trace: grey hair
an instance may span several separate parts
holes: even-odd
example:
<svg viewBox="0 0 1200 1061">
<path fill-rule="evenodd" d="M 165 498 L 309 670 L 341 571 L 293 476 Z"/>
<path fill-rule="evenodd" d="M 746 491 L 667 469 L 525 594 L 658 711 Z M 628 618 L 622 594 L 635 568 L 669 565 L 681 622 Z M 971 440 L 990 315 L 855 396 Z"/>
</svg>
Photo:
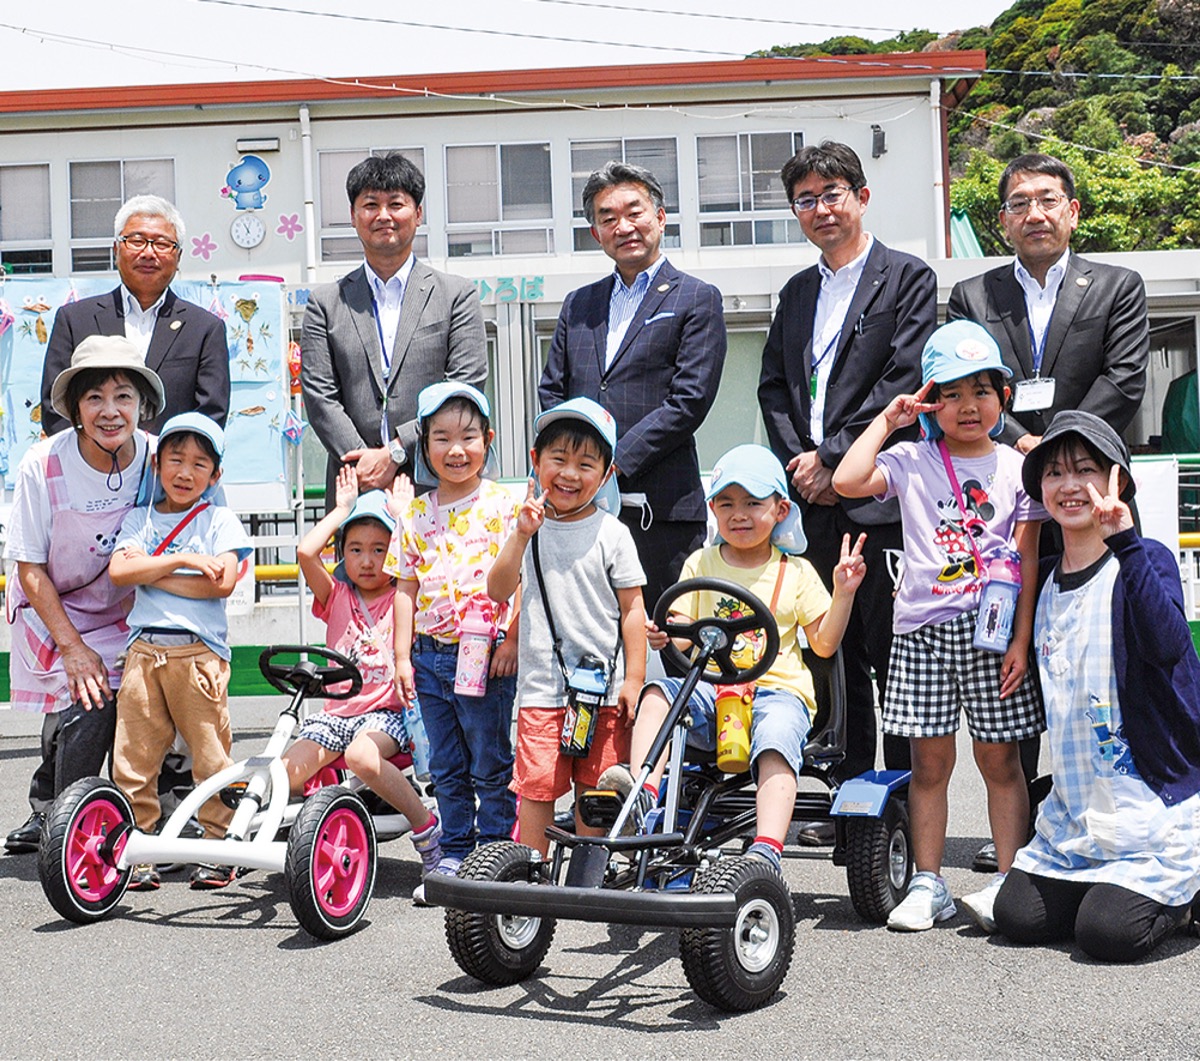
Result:
<svg viewBox="0 0 1200 1061">
<path fill-rule="evenodd" d="M 642 186 L 648 195 L 656 211 L 665 209 L 663 189 L 655 177 L 647 168 L 617 160 L 610 160 L 589 176 L 582 193 L 582 203 L 585 215 L 589 223 L 594 224 L 594 199 L 604 190 L 622 184 L 637 184 Z"/>
<path fill-rule="evenodd" d="M 135 216 L 161 217 L 175 228 L 176 240 L 182 247 L 185 241 L 186 231 L 184 222 L 179 210 L 174 204 L 159 195 L 137 195 L 124 203 L 118 211 L 114 221 L 114 238 L 119 237 L 130 219 Z"/>
</svg>

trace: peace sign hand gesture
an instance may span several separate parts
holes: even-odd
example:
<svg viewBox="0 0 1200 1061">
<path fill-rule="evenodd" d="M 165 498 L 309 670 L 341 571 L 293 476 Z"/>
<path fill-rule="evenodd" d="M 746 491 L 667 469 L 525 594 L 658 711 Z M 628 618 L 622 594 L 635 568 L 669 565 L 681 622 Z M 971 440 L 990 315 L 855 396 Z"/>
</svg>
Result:
<svg viewBox="0 0 1200 1061">
<path fill-rule="evenodd" d="M 862 551 L 867 536 L 863 532 L 851 548 L 849 533 L 843 536 L 840 552 L 840 559 L 833 572 L 833 580 L 836 587 L 852 594 L 861 586 L 866 573 L 866 566 Z"/>
<path fill-rule="evenodd" d="M 539 530 L 544 522 L 545 516 L 545 503 L 539 495 L 539 482 L 532 476 L 528 479 L 527 494 L 520 508 L 517 519 L 517 532 L 525 538 L 529 538 Z"/>
<path fill-rule="evenodd" d="M 1092 517 L 1103 539 L 1123 531 L 1131 529 L 1134 525 L 1130 508 L 1119 498 L 1121 467 L 1115 464 L 1111 467 L 1107 492 L 1102 496 L 1092 483 L 1088 482 L 1086 486 L 1092 505 Z"/>
</svg>

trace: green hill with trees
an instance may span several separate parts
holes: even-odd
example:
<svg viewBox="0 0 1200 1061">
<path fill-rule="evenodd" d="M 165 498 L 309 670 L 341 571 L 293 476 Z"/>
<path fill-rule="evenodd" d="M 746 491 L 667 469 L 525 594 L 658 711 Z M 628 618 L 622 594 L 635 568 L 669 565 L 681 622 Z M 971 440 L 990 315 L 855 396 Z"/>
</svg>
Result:
<svg viewBox="0 0 1200 1061">
<path fill-rule="evenodd" d="M 804 57 L 980 48 L 988 53 L 988 70 L 949 119 L 952 206 L 966 210 L 986 253 L 1007 254 L 997 219 L 996 183 L 1006 161 L 1026 151 L 1042 151 L 1063 158 L 1074 170 L 1083 211 L 1074 247 L 1084 252 L 1166 249 L 1200 246 L 1200 3 L 1195 0 L 1018 0 L 988 27 L 972 28 L 942 38 L 918 28 L 881 43 L 847 35 L 818 43 L 775 47 L 755 54 Z"/>
</svg>

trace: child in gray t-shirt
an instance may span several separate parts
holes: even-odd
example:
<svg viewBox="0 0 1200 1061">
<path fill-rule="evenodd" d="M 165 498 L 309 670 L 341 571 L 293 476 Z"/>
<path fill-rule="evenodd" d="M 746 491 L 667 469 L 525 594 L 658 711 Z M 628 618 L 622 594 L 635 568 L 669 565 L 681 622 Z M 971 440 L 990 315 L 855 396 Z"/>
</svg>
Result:
<svg viewBox="0 0 1200 1061">
<path fill-rule="evenodd" d="M 553 823 L 555 801 L 575 785 L 576 795 L 595 786 L 605 768 L 628 759 L 632 725 L 646 667 L 645 615 L 641 587 L 646 581 L 629 530 L 603 507 L 615 494 L 612 461 L 616 443 L 616 424 L 610 414 L 591 399 L 575 398 L 541 414 L 537 419 L 533 475 L 514 530 L 489 573 L 488 592 L 494 600 L 508 600 L 521 582 L 523 588 L 519 627 L 517 744 L 512 788 L 521 798 L 518 819 L 521 841 L 547 854 L 546 828 Z M 577 757 L 559 753 L 567 699 L 566 674 L 587 654 L 605 660 L 609 669 L 608 690 L 587 755 Z M 576 819 L 579 833 L 599 834 Z M 551 624 L 560 644 L 556 652 Z"/>
</svg>

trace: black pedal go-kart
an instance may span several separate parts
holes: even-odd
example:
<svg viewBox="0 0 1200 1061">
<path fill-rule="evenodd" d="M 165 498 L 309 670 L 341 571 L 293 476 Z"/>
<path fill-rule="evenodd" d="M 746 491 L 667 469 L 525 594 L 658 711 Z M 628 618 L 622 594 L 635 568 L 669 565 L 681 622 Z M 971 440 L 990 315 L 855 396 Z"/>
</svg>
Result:
<svg viewBox="0 0 1200 1061">
<path fill-rule="evenodd" d="M 725 774 L 686 746 L 688 698 L 699 681 L 726 686 L 754 680 L 769 668 L 779 649 L 778 629 L 769 609 L 742 586 L 707 577 L 677 583 L 661 596 L 653 617 L 661 630 L 696 647 L 688 658 L 671 642 L 664 653 L 687 673 L 627 798 L 610 791 L 589 792 L 580 799 L 580 813 L 587 824 L 608 829 L 603 837 L 580 836 L 556 826 L 549 827 L 550 857 L 518 843 L 493 843 L 474 851 L 455 876 L 431 875 L 424 884 L 427 901 L 445 907 L 445 932 L 450 951 L 463 972 L 489 985 L 509 985 L 528 978 L 542 962 L 554 937 L 556 918 L 678 929 L 684 972 L 695 994 L 722 1011 L 747 1011 L 765 1004 L 780 990 L 793 957 L 795 926 L 791 894 L 781 876 L 763 860 L 740 853 L 755 833 L 754 786 L 749 773 Z M 839 786 L 831 775 L 845 749 L 845 694 L 840 655 L 824 661 L 806 648 L 805 658 L 815 677 L 820 709 L 805 749 L 801 777 L 821 782 L 798 795 L 792 820 L 835 822 L 834 863 L 846 866 L 850 898 L 858 915 L 880 924 L 904 896 L 912 869 L 906 798 L 909 772 L 872 770 Z M 744 604 L 735 617 L 708 617 L 687 623 L 667 618 L 674 600 L 698 591 L 711 591 Z M 659 806 L 648 813 L 639 835 L 621 835 L 642 785 L 666 748 L 670 750 Z M 766 646 L 755 665 L 741 669 L 733 657 L 739 637 L 760 631 Z"/>
</svg>

